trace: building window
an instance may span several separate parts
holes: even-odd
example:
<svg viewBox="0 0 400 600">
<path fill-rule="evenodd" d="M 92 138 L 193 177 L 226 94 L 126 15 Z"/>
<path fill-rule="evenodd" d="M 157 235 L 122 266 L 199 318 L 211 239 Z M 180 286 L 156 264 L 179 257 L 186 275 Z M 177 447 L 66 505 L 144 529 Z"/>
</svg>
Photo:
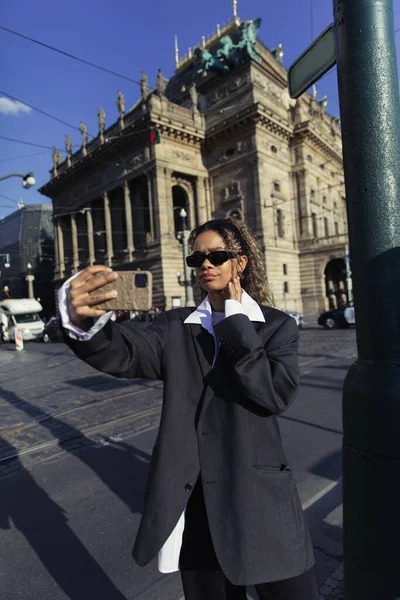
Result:
<svg viewBox="0 0 400 600">
<path fill-rule="evenodd" d="M 277 212 L 277 226 L 278 236 L 279 238 L 283 238 L 284 237 L 284 233 L 283 220 L 284 219 L 283 215 L 283 211 L 280 209 L 278 209 Z"/>
<path fill-rule="evenodd" d="M 325 165 L 326 164 L 322 163 L 320 165 L 321 170 L 324 170 L 325 169 Z"/>
<path fill-rule="evenodd" d="M 328 218 L 326 217 L 324 217 L 324 227 L 325 237 L 329 237 L 329 227 Z"/>
<path fill-rule="evenodd" d="M 339 234 L 339 223 L 337 222 L 335 222 L 335 235 L 338 236 Z"/>
<path fill-rule="evenodd" d="M 326 204 L 327 202 L 327 197 L 325 194 L 323 197 L 323 203 Z"/>
<path fill-rule="evenodd" d="M 317 217 L 316 213 L 312 213 L 312 224 L 313 234 L 314 238 L 318 238 L 318 228 Z"/>
<path fill-rule="evenodd" d="M 334 208 L 336 211 L 337 207 L 337 202 L 334 202 Z"/>
<path fill-rule="evenodd" d="M 284 284 L 284 294 L 290 293 L 289 292 L 289 285 L 287 281 L 285 281 Z"/>
<path fill-rule="evenodd" d="M 331 171 L 331 174 L 332 178 L 335 178 L 336 174 L 334 171 Z"/>
<path fill-rule="evenodd" d="M 230 148 L 225 151 L 225 158 L 229 158 L 233 156 L 235 154 L 236 150 L 235 148 Z"/>
<path fill-rule="evenodd" d="M 278 192 L 282 191 L 281 190 L 280 183 L 277 181 L 275 181 L 274 184 L 274 190 Z"/>
<path fill-rule="evenodd" d="M 275 154 L 279 151 L 278 150 L 276 146 L 274 145 L 272 145 L 271 148 L 271 152 Z"/>
<path fill-rule="evenodd" d="M 313 162 L 313 158 L 310 154 L 308 155 L 307 156 L 307 160 L 311 163 Z"/>
<path fill-rule="evenodd" d="M 283 264 L 283 274 L 286 275 L 288 274 L 287 264 Z"/>
<path fill-rule="evenodd" d="M 315 191 L 316 190 L 312 189 L 310 191 L 310 197 L 311 199 L 315 199 Z"/>
</svg>

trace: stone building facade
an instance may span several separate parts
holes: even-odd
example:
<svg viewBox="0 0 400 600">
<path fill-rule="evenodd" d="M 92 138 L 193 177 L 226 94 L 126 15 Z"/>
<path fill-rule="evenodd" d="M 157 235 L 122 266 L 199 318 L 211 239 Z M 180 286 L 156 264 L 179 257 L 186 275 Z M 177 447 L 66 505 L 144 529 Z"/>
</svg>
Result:
<svg viewBox="0 0 400 600">
<path fill-rule="evenodd" d="M 185 207 L 189 229 L 211 218 L 229 215 L 244 219 L 255 233 L 264 252 L 268 277 L 274 293 L 277 307 L 312 315 L 346 301 L 347 294 L 344 258 L 347 230 L 343 177 L 340 122 L 326 112 L 326 99 L 318 100 L 315 94 L 305 94 L 297 101 L 290 100 L 287 88 L 287 72 L 282 63 L 282 49 L 269 50 L 258 38 L 236 53 L 227 47 L 239 48 L 244 34 L 254 22 L 241 23 L 236 14 L 233 20 L 181 60 L 176 56 L 177 70 L 168 82 L 159 71 L 155 90 L 149 90 L 146 76 L 142 74 L 140 100 L 125 114 L 124 97 L 119 91 L 117 103 L 120 117 L 109 128 L 105 127 L 104 113 L 99 109 L 99 135 L 88 143 L 85 125 L 81 124 L 82 146 L 74 155 L 67 139 L 66 160 L 55 150 L 50 180 L 40 191 L 53 200 L 56 249 L 56 288 L 73 272 L 89 264 L 107 264 L 116 269 L 152 270 L 154 305 L 167 308 L 184 303 L 184 289 L 178 283 L 177 272 L 183 272 L 182 246 L 176 236 L 182 224 L 178 213 Z M 150 132 L 160 135 L 160 143 L 153 145 Z"/>
<path fill-rule="evenodd" d="M 28 290 L 27 275 L 34 275 L 33 289 L 35 298 L 39 298 L 44 310 L 43 316 L 51 316 L 55 310 L 53 286 L 54 252 L 52 206 L 45 204 L 34 204 L 20 208 L 0 221 L 0 301 L 9 298 L 28 298 L 29 294 Z M 10 264 L 6 269 L 5 264 Z"/>
</svg>

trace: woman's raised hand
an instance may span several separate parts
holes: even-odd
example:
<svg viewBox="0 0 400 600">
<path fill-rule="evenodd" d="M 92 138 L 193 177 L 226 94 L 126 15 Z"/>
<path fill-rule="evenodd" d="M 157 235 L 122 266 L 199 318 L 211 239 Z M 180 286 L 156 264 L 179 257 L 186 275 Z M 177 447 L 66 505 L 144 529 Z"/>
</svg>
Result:
<svg viewBox="0 0 400 600">
<path fill-rule="evenodd" d="M 69 291 L 68 302 L 67 306 L 70 320 L 74 325 L 82 329 L 86 329 L 90 328 L 91 324 L 88 319 L 102 316 L 108 312 L 95 307 L 98 303 L 115 298 L 118 296 L 117 291 L 102 292 L 101 288 L 105 285 L 117 279 L 119 275 L 108 267 L 100 265 L 94 265 L 86 268 L 76 277 L 71 281 Z M 99 293 L 89 294 L 97 289 Z M 96 273 L 97 277 L 93 277 Z"/>
</svg>

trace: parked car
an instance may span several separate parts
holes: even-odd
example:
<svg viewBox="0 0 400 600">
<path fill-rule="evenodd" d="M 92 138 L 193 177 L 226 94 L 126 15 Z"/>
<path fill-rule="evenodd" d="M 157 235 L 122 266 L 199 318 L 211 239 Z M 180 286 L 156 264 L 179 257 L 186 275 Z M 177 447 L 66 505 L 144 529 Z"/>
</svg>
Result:
<svg viewBox="0 0 400 600">
<path fill-rule="evenodd" d="M 41 339 L 44 343 L 47 343 L 55 341 L 63 341 L 63 337 L 59 321 L 56 317 L 51 317 L 47 323 L 46 323 L 43 331 L 43 335 Z"/>
<path fill-rule="evenodd" d="M 303 315 L 298 312 L 295 312 L 285 311 L 288 315 L 295 319 L 296 322 L 299 329 L 301 329 L 303 326 Z"/>
<path fill-rule="evenodd" d="M 354 307 L 342 307 L 337 309 L 336 309 L 322 313 L 318 319 L 318 324 L 328 329 L 341 328 L 346 328 L 355 325 L 355 314 Z"/>
</svg>

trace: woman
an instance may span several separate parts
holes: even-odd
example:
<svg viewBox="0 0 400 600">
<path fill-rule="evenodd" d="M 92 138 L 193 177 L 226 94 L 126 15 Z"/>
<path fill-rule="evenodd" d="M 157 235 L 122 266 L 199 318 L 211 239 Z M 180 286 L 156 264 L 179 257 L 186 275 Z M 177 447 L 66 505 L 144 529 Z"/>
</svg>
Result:
<svg viewBox="0 0 400 600">
<path fill-rule="evenodd" d="M 164 397 L 160 426 L 152 458 L 143 514 L 133 552 L 135 560 L 144 566 L 158 553 L 160 570 L 165 573 L 180 569 L 186 600 L 229 600 L 246 598 L 246 586 L 255 585 L 260 600 L 317 600 L 318 596 L 312 569 L 314 561 L 312 547 L 292 473 L 282 448 L 276 415 L 286 410 L 295 398 L 299 379 L 297 357 L 298 333 L 295 320 L 273 308 L 261 255 L 254 237 L 242 221 L 230 219 L 208 221 L 193 231 L 189 241 L 192 253 L 187 259 L 188 266 L 194 268 L 204 299 L 197 310 L 186 308 L 166 312 L 147 330 L 137 330 L 132 323 L 114 324 L 95 304 L 115 296 L 115 292 L 102 293 L 101 287 L 118 276 L 105 267 L 89 267 L 64 285 L 59 304 L 69 310 L 62 323 L 69 333 L 68 342 L 76 354 L 95 368 L 118 377 L 160 379 L 164 380 Z M 94 284 L 90 277 L 103 270 Z M 98 287 L 96 298 L 88 294 Z M 93 318 L 100 317 L 93 327 Z"/>
</svg>

